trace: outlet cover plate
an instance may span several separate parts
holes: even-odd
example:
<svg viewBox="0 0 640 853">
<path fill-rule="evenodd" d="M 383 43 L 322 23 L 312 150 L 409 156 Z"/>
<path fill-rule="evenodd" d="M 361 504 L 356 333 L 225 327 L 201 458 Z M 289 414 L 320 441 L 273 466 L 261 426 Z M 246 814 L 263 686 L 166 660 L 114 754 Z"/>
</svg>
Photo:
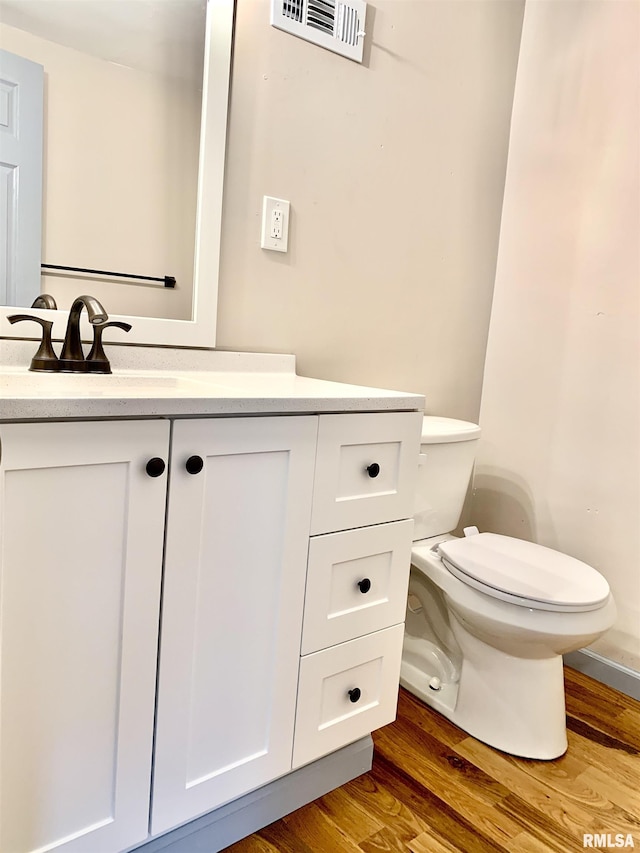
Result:
<svg viewBox="0 0 640 853">
<path fill-rule="evenodd" d="M 264 196 L 263 201 L 261 238 L 261 248 L 274 251 L 287 252 L 288 246 L 288 236 L 290 212 L 290 202 L 286 200 L 272 197 Z M 280 230 L 281 236 L 274 236 L 274 230 Z M 282 217 L 275 217 L 276 211 Z M 273 229 L 277 219 L 277 229 Z"/>
</svg>

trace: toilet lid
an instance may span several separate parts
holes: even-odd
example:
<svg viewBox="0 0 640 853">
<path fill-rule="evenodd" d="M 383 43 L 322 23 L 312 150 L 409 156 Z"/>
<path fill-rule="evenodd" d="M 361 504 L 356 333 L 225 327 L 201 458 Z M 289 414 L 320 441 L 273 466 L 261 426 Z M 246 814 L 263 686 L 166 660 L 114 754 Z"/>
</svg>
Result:
<svg viewBox="0 0 640 853">
<path fill-rule="evenodd" d="M 492 533 L 483 533 L 446 541 L 439 544 L 439 551 L 446 566 L 458 578 L 490 595 L 511 600 L 512 596 L 522 600 L 518 603 L 540 609 L 565 609 L 588 610 L 597 608 L 605 602 L 610 592 L 606 579 L 592 567 L 572 557 L 530 542 Z"/>
</svg>

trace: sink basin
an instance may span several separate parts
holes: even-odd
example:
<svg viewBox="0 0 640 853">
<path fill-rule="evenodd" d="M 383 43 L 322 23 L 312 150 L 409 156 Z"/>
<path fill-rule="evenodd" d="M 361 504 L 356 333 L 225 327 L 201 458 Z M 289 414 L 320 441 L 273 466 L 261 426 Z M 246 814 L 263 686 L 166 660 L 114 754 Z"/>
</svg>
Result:
<svg viewBox="0 0 640 853">
<path fill-rule="evenodd" d="M 132 396 L 148 396 L 157 393 L 164 395 L 186 394 L 193 393 L 198 397 L 203 394 L 206 383 L 190 377 L 157 374 L 153 372 L 120 371 L 109 374 L 38 373 L 22 370 L 0 372 L 0 397 L 63 397 L 111 396 L 115 397 Z"/>
</svg>

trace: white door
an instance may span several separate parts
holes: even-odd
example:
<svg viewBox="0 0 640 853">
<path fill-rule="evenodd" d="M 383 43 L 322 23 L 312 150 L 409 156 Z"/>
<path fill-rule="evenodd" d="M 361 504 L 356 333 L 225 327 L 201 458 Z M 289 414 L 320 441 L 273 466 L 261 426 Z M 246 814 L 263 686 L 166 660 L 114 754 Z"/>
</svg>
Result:
<svg viewBox="0 0 640 853">
<path fill-rule="evenodd" d="M 0 425 L 1 458 L 0 471 L 0 850 L 12 853 L 47 851 L 66 853 L 114 853 L 144 840 L 148 833 L 152 741 L 166 474 L 150 478 L 145 469 L 150 457 L 167 459 L 169 424 L 162 421 L 130 422 L 48 423 Z"/>
<path fill-rule="evenodd" d="M 0 305 L 29 306 L 40 292 L 43 140 L 43 88 L 44 70 L 42 66 L 0 49 Z"/>
<path fill-rule="evenodd" d="M 167 527 L 152 814 L 152 833 L 157 833 L 210 810 L 291 770 L 291 762 L 317 423 L 317 417 L 272 417 L 180 421 L 174 424 Z"/>
</svg>

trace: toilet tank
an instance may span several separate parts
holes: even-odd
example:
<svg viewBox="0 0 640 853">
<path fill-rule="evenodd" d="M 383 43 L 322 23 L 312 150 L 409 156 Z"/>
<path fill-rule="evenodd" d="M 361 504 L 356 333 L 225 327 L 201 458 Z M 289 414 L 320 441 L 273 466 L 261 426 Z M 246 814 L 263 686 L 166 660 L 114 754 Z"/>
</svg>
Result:
<svg viewBox="0 0 640 853">
<path fill-rule="evenodd" d="M 441 417 L 425 416 L 423 420 L 420 463 L 414 511 L 414 541 L 451 532 L 455 529 L 459 521 L 474 463 L 476 448 L 481 431 L 479 426 L 469 422 Z"/>
</svg>

